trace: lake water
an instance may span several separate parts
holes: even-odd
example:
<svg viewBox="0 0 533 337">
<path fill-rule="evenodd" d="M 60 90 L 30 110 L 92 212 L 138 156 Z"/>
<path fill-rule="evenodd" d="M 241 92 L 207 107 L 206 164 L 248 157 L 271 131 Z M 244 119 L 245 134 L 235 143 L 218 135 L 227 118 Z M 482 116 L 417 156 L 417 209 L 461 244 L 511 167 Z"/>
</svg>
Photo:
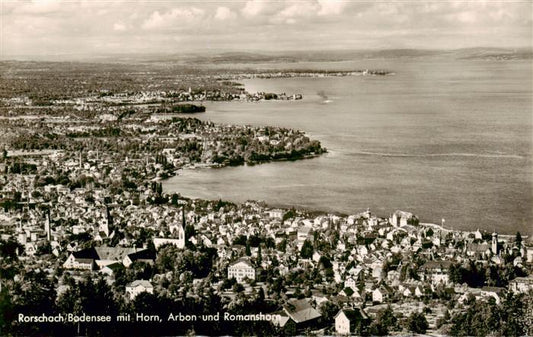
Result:
<svg viewBox="0 0 533 337">
<path fill-rule="evenodd" d="M 249 199 L 262 200 L 274 206 L 292 206 L 351 214 L 370 208 L 376 215 L 385 216 L 398 209 L 414 212 L 422 221 L 439 223 L 444 217 L 446 226 L 466 230 L 483 229 L 505 233 L 523 232 L 533 234 L 533 205 L 532 124 L 533 70 L 531 61 L 460 61 L 441 59 L 409 59 L 315 64 L 290 64 L 284 68 L 347 69 L 377 68 L 395 71 L 393 76 L 362 76 L 315 78 L 259 79 L 242 81 L 249 92 L 302 93 L 305 99 L 299 101 L 271 101 L 255 103 L 235 102 L 206 102 L 207 112 L 194 117 L 219 123 L 281 126 L 301 129 L 323 144 L 330 152 L 318 158 L 293 162 L 278 162 L 259 165 L 186 171 L 164 183 L 165 192 L 178 192 L 185 196 L 241 202 Z M 256 65 L 257 68 L 280 68 L 284 65 Z"/>
</svg>

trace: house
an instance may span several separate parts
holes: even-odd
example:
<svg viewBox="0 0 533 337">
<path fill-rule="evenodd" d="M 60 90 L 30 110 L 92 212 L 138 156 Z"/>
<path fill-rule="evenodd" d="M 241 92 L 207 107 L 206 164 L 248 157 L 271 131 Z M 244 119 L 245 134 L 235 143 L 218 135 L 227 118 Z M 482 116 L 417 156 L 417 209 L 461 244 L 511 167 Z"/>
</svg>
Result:
<svg viewBox="0 0 533 337">
<path fill-rule="evenodd" d="M 272 323 L 276 326 L 282 328 L 284 328 L 290 320 L 292 322 L 291 318 L 283 311 L 280 311 L 275 313 L 271 316 L 273 317 Z"/>
<path fill-rule="evenodd" d="M 467 243 L 465 246 L 465 251 L 467 256 L 477 256 L 486 257 L 490 255 L 491 253 L 491 246 L 487 243 Z"/>
<path fill-rule="evenodd" d="M 182 238 L 176 238 L 178 239 L 170 238 L 153 238 L 153 242 L 156 250 L 157 250 L 162 246 L 168 244 L 173 245 L 181 249 L 185 248 L 185 240 Z"/>
<path fill-rule="evenodd" d="M 283 211 L 280 209 L 273 209 L 268 211 L 267 212 L 269 216 L 270 217 L 276 219 L 282 219 L 283 215 Z"/>
<path fill-rule="evenodd" d="M 529 246 L 525 247 L 525 257 L 527 262 L 529 263 L 533 263 L 533 247 Z M 533 237 L 532 235 L 531 237 Z"/>
<path fill-rule="evenodd" d="M 154 252 L 147 249 L 143 249 L 129 254 L 124 258 L 122 262 L 125 267 L 129 267 L 132 263 L 137 262 L 143 262 L 148 264 L 152 264 L 155 262 L 156 256 Z"/>
<path fill-rule="evenodd" d="M 98 257 L 95 261 L 96 264 L 100 269 L 110 264 L 118 263 L 123 263 L 124 259 L 127 255 L 136 251 L 136 248 L 112 247 L 108 247 L 103 246 L 99 247 L 94 248 Z"/>
<path fill-rule="evenodd" d="M 124 269 L 124 265 L 120 263 L 116 262 L 118 263 L 115 263 L 107 265 L 101 269 L 100 270 L 99 272 L 106 275 L 111 276 L 112 276 L 120 269 Z"/>
<path fill-rule="evenodd" d="M 246 277 L 247 278 L 254 281 L 255 277 L 255 270 L 248 258 L 242 258 L 229 265 L 228 270 L 228 279 L 235 278 L 238 283 L 242 283 Z"/>
<path fill-rule="evenodd" d="M 152 294 L 154 289 L 152 285 L 149 281 L 145 280 L 136 280 L 126 285 L 126 294 L 130 296 L 128 297 L 132 300 L 139 294 L 145 292 Z"/>
<path fill-rule="evenodd" d="M 90 270 L 94 269 L 96 265 L 95 262 L 99 257 L 94 248 L 88 248 L 90 249 L 85 249 L 76 252 L 72 252 L 63 264 L 64 269 L 71 269 Z"/>
<path fill-rule="evenodd" d="M 515 293 L 521 292 L 522 293 L 526 293 L 531 290 L 533 290 L 533 276 L 529 275 L 528 277 L 518 277 L 513 280 L 509 282 L 509 290 L 510 290 Z"/>
<path fill-rule="evenodd" d="M 424 296 L 424 294 L 423 290 L 420 286 L 416 285 L 406 285 L 400 284 L 398 287 L 399 292 L 405 297 L 411 297 L 415 296 L 420 298 L 420 297 Z"/>
<path fill-rule="evenodd" d="M 398 210 L 393 213 L 389 219 L 389 221 L 393 226 L 398 227 L 402 227 L 406 226 L 410 223 L 409 222 L 413 220 L 414 216 L 412 213 Z"/>
<path fill-rule="evenodd" d="M 338 334 L 345 335 L 351 335 L 357 333 L 359 327 L 363 324 L 369 321 L 369 317 L 362 309 L 358 308 L 346 308 L 340 310 L 335 317 L 335 330 Z"/>
<path fill-rule="evenodd" d="M 304 298 L 305 299 L 293 299 L 289 300 L 287 304 L 283 308 L 286 313 L 296 324 L 297 328 L 303 328 L 315 325 L 321 315 L 315 308 L 311 306 L 308 299 Z"/>
<path fill-rule="evenodd" d="M 33 256 L 36 254 L 37 250 L 37 246 L 35 242 L 27 242 L 24 246 L 25 250 L 25 254 L 28 256 Z"/>
<path fill-rule="evenodd" d="M 357 287 L 356 283 L 354 279 L 350 277 L 349 277 L 345 280 L 344 285 L 344 287 L 347 288 L 349 287 L 350 288 L 353 290 L 357 289 Z"/>
<path fill-rule="evenodd" d="M 141 261 L 151 263 L 153 263 L 155 259 L 155 255 L 147 249 L 139 250 L 135 248 L 113 247 L 97 247 L 93 248 L 88 248 L 76 252 L 72 252 L 62 266 L 66 269 L 74 269 L 91 270 L 97 266 L 101 269 L 109 265 L 120 263 L 127 267 L 135 261 Z"/>
<path fill-rule="evenodd" d="M 388 299 L 392 294 L 392 290 L 388 287 L 384 285 L 381 285 L 381 286 L 377 288 L 372 291 L 372 301 L 376 303 L 382 303 Z"/>
<path fill-rule="evenodd" d="M 441 283 L 445 285 L 449 284 L 449 278 L 448 271 L 451 265 L 451 261 L 429 261 L 420 267 L 419 272 L 419 276 L 422 281 L 427 281 L 428 279 L 431 283 L 435 285 Z"/>
</svg>

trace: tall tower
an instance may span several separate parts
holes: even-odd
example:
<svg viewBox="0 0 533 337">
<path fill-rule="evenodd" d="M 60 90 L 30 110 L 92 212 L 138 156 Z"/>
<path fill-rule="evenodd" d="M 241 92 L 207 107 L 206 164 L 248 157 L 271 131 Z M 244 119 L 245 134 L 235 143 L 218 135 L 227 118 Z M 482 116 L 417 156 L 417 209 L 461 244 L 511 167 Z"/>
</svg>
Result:
<svg viewBox="0 0 533 337">
<path fill-rule="evenodd" d="M 47 211 L 45 216 L 45 218 L 46 216 L 44 225 L 46 234 L 47 240 L 49 243 L 51 240 L 51 235 L 50 220 L 49 211 Z"/>
<path fill-rule="evenodd" d="M 495 232 L 493 232 L 492 237 L 492 242 L 491 249 L 493 253 L 493 254 L 498 255 L 499 251 L 498 250 L 498 234 Z"/>
<path fill-rule="evenodd" d="M 186 225 L 185 212 L 185 204 L 183 204 L 182 207 L 182 226 L 185 230 Z"/>
<path fill-rule="evenodd" d="M 179 246 L 184 249 L 186 241 L 185 234 L 185 228 L 186 224 L 185 217 L 185 204 L 183 204 L 182 207 L 182 222 L 181 227 L 178 228 L 178 232 Z"/>
<path fill-rule="evenodd" d="M 175 222 L 169 226 L 169 230 L 173 238 L 177 239 L 176 246 L 179 248 L 184 248 L 186 243 L 185 226 L 186 226 L 185 215 L 185 206 L 183 203 L 182 208 L 182 220 L 180 224 L 179 220 Z"/>
<path fill-rule="evenodd" d="M 98 230 L 100 232 L 104 232 L 106 236 L 109 236 L 111 231 L 110 232 L 110 227 L 112 223 L 112 218 L 110 214 L 109 207 L 108 205 L 105 205 L 105 215 L 100 221 L 99 227 Z"/>
</svg>

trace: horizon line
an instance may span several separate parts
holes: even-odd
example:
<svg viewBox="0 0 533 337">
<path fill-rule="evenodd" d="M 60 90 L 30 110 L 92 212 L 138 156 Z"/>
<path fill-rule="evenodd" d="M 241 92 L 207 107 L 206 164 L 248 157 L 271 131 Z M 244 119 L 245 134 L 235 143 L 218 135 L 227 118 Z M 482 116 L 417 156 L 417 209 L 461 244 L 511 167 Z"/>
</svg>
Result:
<svg viewBox="0 0 533 337">
<path fill-rule="evenodd" d="M 169 51 L 147 52 L 143 51 L 135 52 L 120 52 L 98 53 L 93 54 L 89 53 L 62 53 L 52 54 L 48 53 L 44 54 L 6 54 L 4 53 L 0 55 L 0 61 L 19 61 L 21 57 L 26 61 L 32 61 L 32 59 L 38 60 L 44 58 L 65 58 L 72 57 L 76 58 L 95 59 L 120 56 L 125 57 L 168 56 L 179 55 L 188 56 L 217 55 L 235 53 L 280 56 L 292 53 L 304 53 L 308 52 L 325 54 L 330 53 L 353 52 L 374 52 L 397 51 L 412 51 L 435 52 L 447 52 L 471 50 L 482 49 L 490 49 L 506 51 L 528 51 L 533 52 L 533 46 L 517 46 L 507 47 L 485 46 L 477 46 L 473 47 L 447 48 L 421 48 L 417 47 L 393 48 L 363 48 L 359 49 L 349 48 L 344 49 L 340 48 L 328 49 L 297 49 L 275 50 L 243 49 L 228 49 L 222 48 L 218 51 L 214 50 Z"/>
</svg>

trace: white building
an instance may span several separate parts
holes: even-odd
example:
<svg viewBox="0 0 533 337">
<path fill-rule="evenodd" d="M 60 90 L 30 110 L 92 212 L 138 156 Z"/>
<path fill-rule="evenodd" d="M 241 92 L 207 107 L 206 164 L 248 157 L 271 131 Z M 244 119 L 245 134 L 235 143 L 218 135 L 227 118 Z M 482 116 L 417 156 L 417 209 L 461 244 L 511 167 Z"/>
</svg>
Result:
<svg viewBox="0 0 533 337">
<path fill-rule="evenodd" d="M 176 239 L 172 238 L 153 238 L 153 241 L 155 249 L 157 250 L 162 246 L 166 244 L 174 245 L 175 246 L 181 249 L 185 248 L 185 240 L 180 238 Z"/>
<path fill-rule="evenodd" d="M 237 282 L 242 283 L 245 278 L 247 278 L 251 280 L 255 280 L 255 270 L 250 261 L 246 258 L 242 258 L 229 265 L 228 270 L 228 279 L 235 278 Z"/>
<path fill-rule="evenodd" d="M 360 325 L 362 321 L 368 319 L 368 316 L 360 309 L 341 309 L 335 317 L 335 329 L 338 334 L 343 335 L 351 335 L 356 333 L 356 328 L 359 323 Z"/>
<path fill-rule="evenodd" d="M 357 289 L 356 283 L 354 279 L 350 277 L 346 279 L 344 283 L 344 287 L 347 288 L 349 287 L 350 288 L 353 290 Z"/>
<path fill-rule="evenodd" d="M 509 289 L 514 292 L 516 293 L 518 292 L 527 293 L 528 291 L 533 289 L 533 276 L 529 275 L 531 276 L 525 277 L 519 277 L 509 282 Z"/>
<path fill-rule="evenodd" d="M 414 217 L 412 213 L 398 210 L 391 215 L 389 221 L 392 225 L 396 227 L 400 227 L 407 226 L 410 219 Z"/>
<path fill-rule="evenodd" d="M 138 294 L 145 292 L 152 294 L 154 289 L 152 285 L 149 281 L 145 280 L 136 280 L 125 286 L 127 287 L 126 288 L 126 293 L 132 301 Z"/>
<path fill-rule="evenodd" d="M 283 211 L 280 209 L 273 209 L 268 211 L 267 212 L 269 216 L 270 217 L 275 219 L 279 219 L 281 220 L 283 216 Z"/>
</svg>

